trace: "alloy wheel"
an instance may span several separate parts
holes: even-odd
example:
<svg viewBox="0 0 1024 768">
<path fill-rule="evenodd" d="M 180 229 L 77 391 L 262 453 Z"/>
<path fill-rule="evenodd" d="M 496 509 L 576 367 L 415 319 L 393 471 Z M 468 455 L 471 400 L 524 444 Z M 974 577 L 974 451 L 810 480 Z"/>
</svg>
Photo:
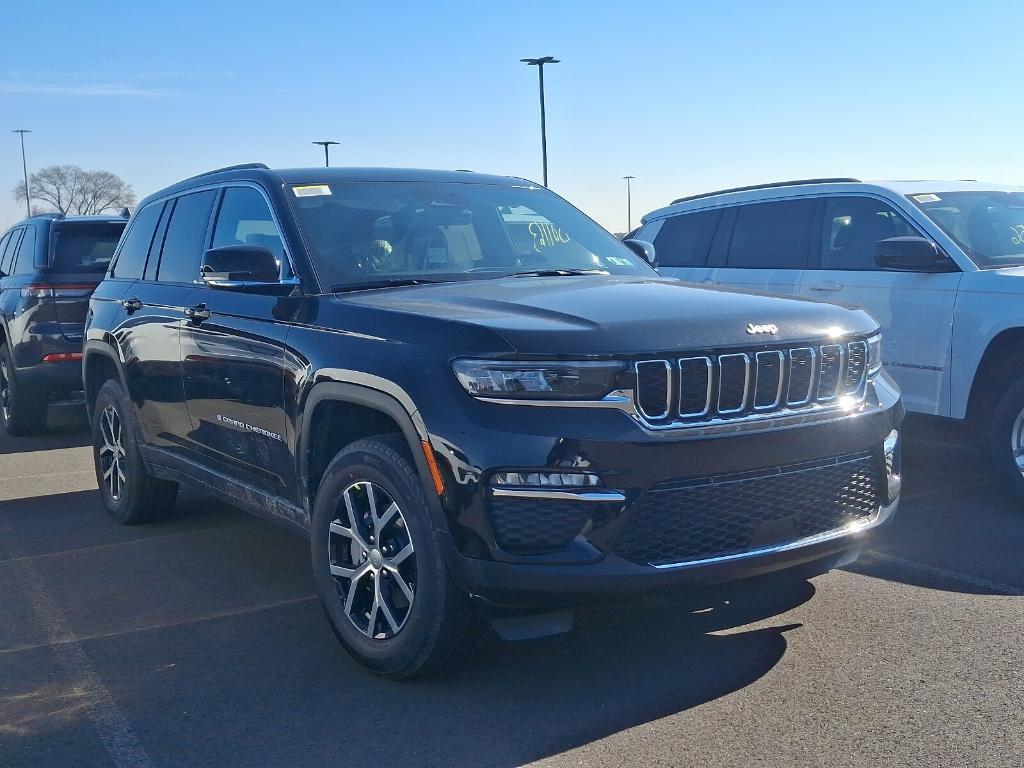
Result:
<svg viewBox="0 0 1024 768">
<path fill-rule="evenodd" d="M 1018 414 L 1013 424 L 1010 438 L 1012 455 L 1017 468 L 1020 473 L 1024 476 L 1024 408 Z"/>
<path fill-rule="evenodd" d="M 103 482 L 112 500 L 116 502 L 120 499 L 126 480 L 125 470 L 126 462 L 126 454 L 122 440 L 123 426 L 119 415 L 113 404 L 107 406 L 101 414 L 100 423 L 100 430 L 103 444 L 99 449 L 99 456 Z"/>
<path fill-rule="evenodd" d="M 330 526 L 328 548 L 331 574 L 337 585 L 338 593 L 349 621 L 366 637 L 379 640 L 392 638 L 402 629 L 409 617 L 415 594 L 416 576 L 416 556 L 410 533 L 399 505 L 386 490 L 372 482 L 360 480 L 345 489 Z"/>
<path fill-rule="evenodd" d="M 11 396 L 7 365 L 6 360 L 0 359 L 0 413 L 5 423 L 10 420 L 10 402 Z"/>
</svg>

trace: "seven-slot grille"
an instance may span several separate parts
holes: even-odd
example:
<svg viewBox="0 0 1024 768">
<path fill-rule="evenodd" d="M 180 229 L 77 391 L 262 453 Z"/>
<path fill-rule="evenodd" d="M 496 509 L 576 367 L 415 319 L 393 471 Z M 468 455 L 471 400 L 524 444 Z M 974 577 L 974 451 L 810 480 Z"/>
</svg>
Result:
<svg viewBox="0 0 1024 768">
<path fill-rule="evenodd" d="M 864 396 L 867 365 L 867 350 L 865 341 L 858 340 L 849 342 L 799 346 L 753 351 L 724 352 L 636 362 L 638 411 L 643 419 L 655 426 L 676 426 L 833 404 L 845 395 L 860 399 Z"/>
</svg>

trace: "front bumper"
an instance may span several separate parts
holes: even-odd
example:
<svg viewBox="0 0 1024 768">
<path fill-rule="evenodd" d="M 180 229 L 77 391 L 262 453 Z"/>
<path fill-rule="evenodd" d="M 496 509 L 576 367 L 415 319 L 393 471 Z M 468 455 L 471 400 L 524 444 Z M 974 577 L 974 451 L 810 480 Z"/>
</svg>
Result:
<svg viewBox="0 0 1024 768">
<path fill-rule="evenodd" d="M 467 420 L 460 430 L 431 435 L 431 443 L 441 460 L 446 482 L 444 501 L 449 545 L 449 565 L 466 590 L 493 600 L 512 603 L 527 598 L 573 598 L 692 585 L 709 585 L 794 569 L 817 573 L 856 558 L 864 532 L 884 523 L 895 511 L 899 498 L 891 497 L 885 484 L 883 442 L 902 420 L 903 410 L 896 388 L 883 374 L 871 383 L 869 396 L 856 412 L 779 425 L 739 426 L 713 434 L 676 431 L 651 434 L 639 429 L 621 414 L 496 405 L 475 401 L 453 404 L 442 398 L 430 405 L 445 408 L 448 423 L 456 412 Z M 843 461 L 852 455 L 870 463 L 880 472 L 874 505 L 862 509 L 854 521 L 799 534 L 806 527 L 792 522 L 794 536 L 776 529 L 754 536 L 749 547 L 704 557 L 645 559 L 624 551 L 629 532 L 638 525 L 642 499 L 668 484 L 682 488 L 714 478 L 762 478 Z M 510 538 L 516 527 L 505 525 L 494 514 L 496 494 L 489 482 L 492 473 L 523 468 L 586 471 L 600 476 L 604 487 L 587 489 L 587 493 L 607 493 L 609 498 L 576 503 L 588 507 L 578 533 L 563 546 L 530 551 L 529 546 L 510 546 L 527 540 L 536 523 L 527 524 L 520 539 Z M 567 515 L 575 502 L 539 499 L 538 504 L 550 504 L 551 518 Z M 723 518 L 732 516 L 727 492 L 714 500 Z M 545 522 L 545 508 L 533 509 L 534 521 Z M 773 489 L 788 488 L 786 481 L 775 478 Z M 430 409 L 423 409 L 424 423 L 432 424 Z M 563 433 L 553 437 L 553 425 Z M 691 501 L 688 510 L 700 509 Z"/>
</svg>

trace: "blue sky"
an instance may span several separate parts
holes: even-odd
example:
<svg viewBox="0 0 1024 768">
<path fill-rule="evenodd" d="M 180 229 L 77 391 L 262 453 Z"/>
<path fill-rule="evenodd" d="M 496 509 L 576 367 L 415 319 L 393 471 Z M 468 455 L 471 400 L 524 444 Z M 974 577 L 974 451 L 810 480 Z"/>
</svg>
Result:
<svg viewBox="0 0 1024 768">
<path fill-rule="evenodd" d="M 971 178 L 1024 184 L 1024 153 L 1019 146 L 1024 109 L 1020 63 L 1024 2 L 730 2 L 407 2 L 69 2 L 6 4 L 0 63 L 0 227 L 12 224 L 21 214 L 9 191 L 22 178 L 17 137 L 8 129 L 26 127 L 30 169 L 59 162 L 110 170 L 124 177 L 141 196 L 192 173 L 238 162 L 263 161 L 273 166 L 319 165 L 321 156 L 312 139 L 337 139 L 332 164 L 464 168 L 541 179 L 536 72 L 519 63 L 521 57 L 554 55 L 564 62 L 546 69 L 550 186 L 614 231 L 625 229 L 624 174 L 634 174 L 633 218 L 680 195 L 758 181 L 846 174 L 862 178 Z"/>
</svg>

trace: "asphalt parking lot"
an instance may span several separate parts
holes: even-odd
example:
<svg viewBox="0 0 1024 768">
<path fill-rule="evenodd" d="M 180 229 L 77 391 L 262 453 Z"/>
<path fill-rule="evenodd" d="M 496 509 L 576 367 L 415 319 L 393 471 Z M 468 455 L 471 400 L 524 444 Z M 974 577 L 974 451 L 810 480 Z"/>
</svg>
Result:
<svg viewBox="0 0 1024 768">
<path fill-rule="evenodd" d="M 173 520 L 156 525 L 122 528 L 107 517 L 95 491 L 87 433 L 76 412 L 52 413 L 49 433 L 20 441 L 0 437 L 0 766 L 468 766 L 506 768 L 528 764 L 571 766 L 817 765 L 1004 766 L 1024 764 L 1024 512 L 995 486 L 971 456 L 929 443 L 910 443 L 903 505 L 894 524 L 875 533 L 859 563 L 786 590 L 738 595 L 728 604 L 693 614 L 663 603 L 587 612 L 570 635 L 522 644 L 486 642 L 446 676 L 402 684 L 377 680 L 348 659 L 334 639 L 313 596 L 306 544 L 256 518 L 190 494 Z"/>
</svg>

